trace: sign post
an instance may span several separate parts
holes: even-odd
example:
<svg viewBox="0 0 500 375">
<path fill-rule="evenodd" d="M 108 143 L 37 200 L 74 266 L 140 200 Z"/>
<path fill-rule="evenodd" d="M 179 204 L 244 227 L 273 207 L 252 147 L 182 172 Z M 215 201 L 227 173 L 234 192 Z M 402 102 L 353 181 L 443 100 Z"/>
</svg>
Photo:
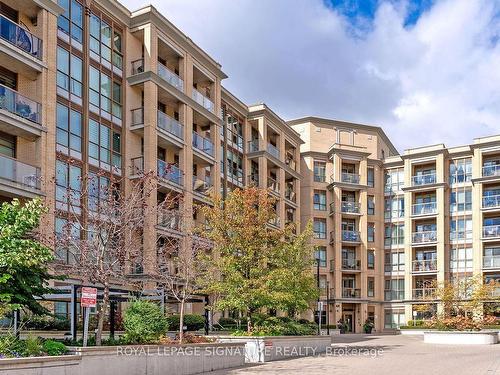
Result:
<svg viewBox="0 0 500 375">
<path fill-rule="evenodd" d="M 324 306 L 324 302 L 319 300 L 317 308 L 318 312 L 318 327 L 319 335 L 321 335 L 321 324 L 322 314 Z"/>
<path fill-rule="evenodd" d="M 97 289 L 90 287 L 82 287 L 81 298 L 80 302 L 82 307 L 84 307 L 85 311 L 84 323 L 83 346 L 85 347 L 87 346 L 88 336 L 88 330 L 90 314 L 90 308 L 96 307 L 97 299 Z"/>
</svg>

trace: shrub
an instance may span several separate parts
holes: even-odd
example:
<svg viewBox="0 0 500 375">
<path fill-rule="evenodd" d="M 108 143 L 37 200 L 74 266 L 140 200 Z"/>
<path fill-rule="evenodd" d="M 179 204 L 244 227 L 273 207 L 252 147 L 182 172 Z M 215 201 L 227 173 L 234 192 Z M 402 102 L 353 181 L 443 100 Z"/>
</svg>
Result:
<svg viewBox="0 0 500 375">
<path fill-rule="evenodd" d="M 237 325 L 237 321 L 235 319 L 227 317 L 221 317 L 218 322 L 218 324 L 224 327 L 226 326 L 230 326 Z"/>
<path fill-rule="evenodd" d="M 69 320 L 56 317 L 40 316 L 30 316 L 23 320 L 23 325 L 25 329 L 38 330 L 51 330 L 66 331 L 70 329 L 70 322 Z"/>
<path fill-rule="evenodd" d="M 130 305 L 125 312 L 123 323 L 125 331 L 125 340 L 130 343 L 144 344 L 156 342 L 168 329 L 168 323 L 166 318 L 162 312 L 159 306 L 151 302 L 138 300 Z"/>
<path fill-rule="evenodd" d="M 203 316 L 194 314 L 185 314 L 183 321 L 184 326 L 186 326 L 188 331 L 195 331 L 204 328 L 205 324 L 205 319 Z M 180 316 L 178 315 L 167 316 L 168 325 L 170 330 L 175 330 L 175 331 L 179 330 L 179 324 Z"/>
<path fill-rule="evenodd" d="M 304 323 L 285 317 L 271 317 L 267 316 L 264 320 L 260 315 L 259 318 L 255 320 L 256 322 L 251 333 L 250 334 L 242 330 L 235 331 L 232 335 L 271 336 L 290 336 L 313 335 L 317 332 L 317 324 L 309 322 Z"/>
<path fill-rule="evenodd" d="M 42 354 L 42 343 L 40 339 L 36 337 L 28 336 L 24 341 L 20 340 L 18 341 L 21 348 L 22 346 L 23 348 L 22 353 L 23 355 L 28 357 L 39 356 Z"/>
<path fill-rule="evenodd" d="M 43 344 L 43 350 L 47 355 L 51 356 L 55 356 L 64 355 L 67 351 L 67 347 L 62 343 L 57 341 L 51 340 L 46 340 Z"/>
<path fill-rule="evenodd" d="M 466 330 L 470 330 L 477 331 L 482 329 L 482 323 L 471 318 L 472 317 L 458 316 L 453 317 L 441 318 L 435 318 L 432 320 L 425 323 L 424 326 L 427 328 L 432 328 L 443 331 L 454 330 L 462 331 Z"/>
</svg>

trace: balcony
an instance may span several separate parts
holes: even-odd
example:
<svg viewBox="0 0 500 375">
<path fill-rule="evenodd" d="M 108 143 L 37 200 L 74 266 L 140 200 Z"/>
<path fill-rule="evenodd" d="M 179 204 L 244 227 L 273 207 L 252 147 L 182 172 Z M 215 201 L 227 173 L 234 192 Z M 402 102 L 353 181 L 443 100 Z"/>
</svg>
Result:
<svg viewBox="0 0 500 375">
<path fill-rule="evenodd" d="M 42 61 L 42 41 L 27 30 L 3 16 L 0 16 L 0 38 L 20 50 Z"/>
<path fill-rule="evenodd" d="M 385 301 L 398 300 L 403 300 L 404 298 L 404 290 L 397 290 L 388 289 L 384 290 L 384 299 Z"/>
<path fill-rule="evenodd" d="M 500 255 L 491 255 L 489 256 L 483 256 L 483 269 L 500 269 Z"/>
<path fill-rule="evenodd" d="M 209 111 L 213 113 L 214 113 L 215 109 L 215 106 L 213 102 L 207 97 L 202 94 L 197 90 L 193 87 L 192 95 L 192 99 L 194 100 L 204 108 Z"/>
<path fill-rule="evenodd" d="M 247 182 L 249 185 L 258 186 L 259 186 L 259 177 L 258 173 L 253 173 L 247 176 Z"/>
<path fill-rule="evenodd" d="M 500 208 L 500 195 L 492 195 L 490 196 L 483 196 L 482 201 L 482 207 L 483 209 Z"/>
<path fill-rule="evenodd" d="M 357 299 L 361 298 L 361 290 L 356 288 L 342 288 L 342 298 L 350 298 Z"/>
<path fill-rule="evenodd" d="M 457 231 L 451 231 L 450 234 L 450 241 L 457 241 L 472 240 L 472 230 L 459 230 Z"/>
<path fill-rule="evenodd" d="M 361 239 L 360 238 L 360 232 L 358 231 L 346 230 L 342 230 L 342 234 L 341 232 L 343 242 L 348 242 L 359 243 Z"/>
<path fill-rule="evenodd" d="M 280 159 L 280 154 L 279 149 L 275 146 L 269 143 L 267 146 L 267 152 L 271 155 L 277 159 Z"/>
<path fill-rule="evenodd" d="M 164 65 L 158 62 L 157 65 L 157 70 L 158 76 L 159 76 L 177 89 L 182 92 L 184 91 L 184 82 L 179 76 Z"/>
<path fill-rule="evenodd" d="M 405 213 L 404 210 L 399 210 L 395 209 L 397 210 L 390 210 L 384 211 L 384 219 L 387 220 L 397 220 L 403 218 Z"/>
<path fill-rule="evenodd" d="M 157 160 L 157 175 L 161 178 L 174 183 L 178 185 L 183 186 L 183 172 L 178 167 L 174 165 L 161 160 Z"/>
<path fill-rule="evenodd" d="M 425 203 L 421 203 L 413 204 L 412 207 L 412 215 L 416 216 L 421 215 L 427 215 L 436 214 L 437 212 L 437 202 L 427 202 Z"/>
<path fill-rule="evenodd" d="M 192 180 L 193 186 L 193 192 L 198 193 L 205 195 L 207 195 L 209 190 L 213 187 L 212 182 L 210 176 L 205 176 L 205 178 L 200 180 L 197 176 L 193 176 L 193 182 Z"/>
<path fill-rule="evenodd" d="M 257 139 L 253 139 L 255 140 L 248 141 L 248 152 L 255 152 L 259 151 L 259 141 Z"/>
<path fill-rule="evenodd" d="M 131 62 L 131 74 L 134 75 L 142 73 L 145 71 L 144 65 L 144 61 L 143 59 L 139 59 Z"/>
<path fill-rule="evenodd" d="M 267 181 L 267 187 L 272 191 L 279 194 L 280 190 L 280 184 L 273 178 L 268 176 Z"/>
<path fill-rule="evenodd" d="M 423 244 L 437 242 L 437 231 L 422 231 L 418 232 L 413 232 L 412 235 L 412 243 L 415 244 Z"/>
<path fill-rule="evenodd" d="M 360 179 L 360 175 L 359 174 L 343 172 L 341 174 L 341 182 L 345 183 L 354 184 L 359 184 Z"/>
<path fill-rule="evenodd" d="M 158 212 L 157 217 L 157 225 L 162 229 L 172 231 L 181 232 L 181 221 L 180 212 L 177 210 L 167 210 L 163 212 Z"/>
<path fill-rule="evenodd" d="M 335 270 L 335 264 L 333 259 L 332 258 L 329 262 L 329 272 L 333 273 Z"/>
<path fill-rule="evenodd" d="M 342 213 L 351 214 L 360 214 L 360 204 L 355 202 L 350 202 L 342 201 L 341 204 L 341 211 Z"/>
<path fill-rule="evenodd" d="M 433 184 L 437 183 L 436 182 L 436 173 L 432 173 L 428 174 L 424 174 L 420 175 L 412 176 L 412 186 L 416 187 L 419 186 L 423 186 Z"/>
<path fill-rule="evenodd" d="M 0 154 L 0 191 L 8 191 L 15 195 L 24 195 L 22 191 L 18 191 L 19 188 L 23 189 L 28 188 L 29 190 L 33 189 L 37 190 L 41 190 L 41 175 L 40 168 L 21 162 L 17 160 Z"/>
<path fill-rule="evenodd" d="M 350 259 L 342 259 L 342 270 L 353 270 L 357 271 L 361 270 L 361 262 L 360 260 Z"/>
<path fill-rule="evenodd" d="M 192 144 L 194 148 L 210 156 L 210 157 L 214 157 L 215 150 L 214 149 L 214 145 L 211 140 L 202 136 L 195 132 L 193 132 L 193 137 Z"/>
<path fill-rule="evenodd" d="M 435 297 L 436 288 L 416 288 L 412 290 L 412 295 L 413 299 L 417 300 L 432 299 Z"/>
<path fill-rule="evenodd" d="M 273 218 L 268 221 L 269 225 L 279 228 L 280 224 L 280 218 L 276 216 L 276 217 Z"/>
<path fill-rule="evenodd" d="M 287 187 L 285 191 L 285 198 L 290 201 L 295 203 L 296 201 L 296 194 L 292 187 Z"/>
<path fill-rule="evenodd" d="M 500 164 L 496 165 L 492 165 L 484 166 L 482 168 L 482 175 L 483 177 L 487 177 L 500 176 Z"/>
<path fill-rule="evenodd" d="M 131 126 L 135 126 L 144 125 L 144 108 L 140 107 L 141 108 L 138 108 L 131 110 Z"/>
<path fill-rule="evenodd" d="M 496 238 L 500 237 L 500 225 L 490 225 L 486 226 L 483 226 L 483 238 L 485 239 L 489 239 Z"/>
<path fill-rule="evenodd" d="M 183 139 L 184 128 L 182 124 L 178 121 L 166 114 L 158 110 L 157 117 L 157 126 L 161 129 L 174 136 L 180 139 Z"/>
<path fill-rule="evenodd" d="M 433 272 L 437 272 L 437 260 L 435 259 L 431 259 L 429 260 L 413 260 L 412 263 L 412 272 L 415 273 Z"/>
<path fill-rule="evenodd" d="M 289 166 L 291 169 L 296 171 L 297 164 L 293 157 L 293 156 L 290 155 L 288 153 L 285 159 L 285 164 Z"/>
<path fill-rule="evenodd" d="M 0 109 L 5 111 L 5 113 L 0 113 L 0 130 L 4 131 L 10 134 L 26 137 L 30 139 L 41 135 L 41 114 L 42 108 L 41 104 L 28 98 L 5 86 L 0 85 Z"/>
</svg>

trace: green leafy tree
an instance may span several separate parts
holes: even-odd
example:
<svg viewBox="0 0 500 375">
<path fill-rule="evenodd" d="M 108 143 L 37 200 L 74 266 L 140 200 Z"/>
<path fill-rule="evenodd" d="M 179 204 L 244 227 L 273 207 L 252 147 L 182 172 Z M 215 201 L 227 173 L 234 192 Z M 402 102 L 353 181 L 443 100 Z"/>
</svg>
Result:
<svg viewBox="0 0 500 375">
<path fill-rule="evenodd" d="M 242 311 L 248 318 L 247 331 L 252 332 L 253 316 L 263 308 L 288 310 L 294 313 L 308 308 L 311 301 L 318 296 L 312 271 L 313 249 L 309 246 L 310 228 L 298 236 L 294 235 L 292 226 L 285 229 L 274 229 L 268 226 L 276 217 L 273 200 L 266 190 L 251 187 L 242 190 L 238 189 L 230 193 L 224 201 L 219 198 L 214 198 L 214 205 L 202 208 L 208 226 L 202 234 L 213 243 L 213 251 L 204 257 L 205 267 L 199 281 L 204 293 L 212 295 L 212 308 L 219 310 L 229 309 Z"/>
<path fill-rule="evenodd" d="M 168 328 L 168 322 L 160 307 L 154 303 L 148 301 L 136 300 L 126 309 L 123 322 L 125 331 L 125 340 L 130 343 L 139 344 L 144 344 L 156 342 L 162 335 L 165 335 Z"/>
<path fill-rule="evenodd" d="M 52 278 L 47 269 L 49 263 L 53 258 L 53 253 L 51 249 L 43 245 L 37 232 L 41 216 L 45 213 L 46 208 L 40 199 L 33 199 L 23 204 L 15 198 L 12 202 L 5 202 L 0 207 L 0 313 L 15 309 L 24 308 L 36 314 L 42 314 L 48 312 L 35 297 L 41 297 L 50 290 L 47 286 L 48 280 Z"/>
</svg>

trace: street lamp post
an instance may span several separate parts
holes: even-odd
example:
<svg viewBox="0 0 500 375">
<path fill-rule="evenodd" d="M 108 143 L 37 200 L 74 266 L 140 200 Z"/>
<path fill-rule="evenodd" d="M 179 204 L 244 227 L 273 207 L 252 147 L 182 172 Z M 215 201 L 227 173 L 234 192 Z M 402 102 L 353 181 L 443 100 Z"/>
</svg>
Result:
<svg viewBox="0 0 500 375">
<path fill-rule="evenodd" d="M 327 298 L 326 305 L 326 319 L 327 333 L 328 337 L 330 334 L 330 330 L 329 325 L 330 327 L 329 314 L 329 305 L 330 299 L 329 290 L 329 282 L 327 279 L 326 284 L 326 294 Z"/>
</svg>

